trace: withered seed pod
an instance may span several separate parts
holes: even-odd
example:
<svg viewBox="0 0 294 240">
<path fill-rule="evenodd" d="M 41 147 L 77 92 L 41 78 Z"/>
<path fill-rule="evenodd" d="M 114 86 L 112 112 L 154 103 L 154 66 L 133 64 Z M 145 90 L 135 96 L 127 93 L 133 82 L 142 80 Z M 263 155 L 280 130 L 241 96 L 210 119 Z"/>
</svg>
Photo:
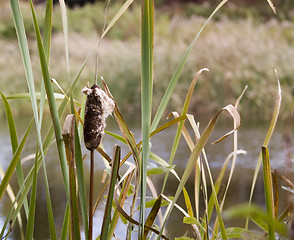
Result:
<svg viewBox="0 0 294 240">
<path fill-rule="evenodd" d="M 112 113 L 114 106 L 114 101 L 108 97 L 104 91 L 100 89 L 100 88 L 96 83 L 90 88 L 86 87 L 81 91 L 86 94 L 87 94 L 87 98 L 85 107 L 84 130 L 84 140 L 86 148 L 90 151 L 96 149 L 99 145 L 101 141 L 104 131 L 106 125 L 105 121 L 106 117 Z"/>
</svg>

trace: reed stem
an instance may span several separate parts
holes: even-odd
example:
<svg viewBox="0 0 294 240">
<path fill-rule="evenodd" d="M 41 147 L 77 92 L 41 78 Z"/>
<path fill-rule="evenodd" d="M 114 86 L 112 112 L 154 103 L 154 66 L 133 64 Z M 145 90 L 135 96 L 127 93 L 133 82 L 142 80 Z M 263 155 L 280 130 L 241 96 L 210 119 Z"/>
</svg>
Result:
<svg viewBox="0 0 294 240">
<path fill-rule="evenodd" d="M 89 240 L 92 240 L 93 228 L 93 193 L 94 175 L 94 150 L 91 150 L 90 162 L 90 188 L 89 205 Z"/>
</svg>

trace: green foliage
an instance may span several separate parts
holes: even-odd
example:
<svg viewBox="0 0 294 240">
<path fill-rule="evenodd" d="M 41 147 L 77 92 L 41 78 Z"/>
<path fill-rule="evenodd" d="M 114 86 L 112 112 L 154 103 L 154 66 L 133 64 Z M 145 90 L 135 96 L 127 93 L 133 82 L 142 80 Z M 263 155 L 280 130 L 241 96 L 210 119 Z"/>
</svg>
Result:
<svg viewBox="0 0 294 240">
<path fill-rule="evenodd" d="M 175 240 L 194 240 L 194 238 L 186 237 L 178 237 L 180 238 L 175 238 Z"/>
<path fill-rule="evenodd" d="M 174 169 L 175 165 L 171 165 L 173 166 L 163 166 L 152 168 L 148 170 L 147 171 L 147 176 L 156 175 L 169 172 L 170 171 L 173 169 Z"/>
<path fill-rule="evenodd" d="M 196 218 L 194 217 L 184 217 L 183 222 L 183 223 L 188 224 L 197 224 L 198 222 Z"/>
</svg>

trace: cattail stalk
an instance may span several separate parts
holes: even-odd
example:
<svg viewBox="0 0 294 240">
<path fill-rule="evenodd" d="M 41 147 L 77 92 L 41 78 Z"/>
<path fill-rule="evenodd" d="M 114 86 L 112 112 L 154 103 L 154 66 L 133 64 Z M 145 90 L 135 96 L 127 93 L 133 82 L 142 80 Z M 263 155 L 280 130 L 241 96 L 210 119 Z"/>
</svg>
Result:
<svg viewBox="0 0 294 240">
<path fill-rule="evenodd" d="M 94 177 L 94 152 L 100 144 L 106 125 L 105 120 L 112 112 L 115 105 L 114 101 L 106 95 L 106 93 L 95 83 L 91 88 L 86 87 L 81 91 L 87 95 L 87 99 L 85 107 L 84 132 L 84 140 L 86 148 L 91 152 L 90 174 L 90 184 L 89 207 L 89 240 L 92 240 L 93 226 L 93 199 Z"/>
</svg>

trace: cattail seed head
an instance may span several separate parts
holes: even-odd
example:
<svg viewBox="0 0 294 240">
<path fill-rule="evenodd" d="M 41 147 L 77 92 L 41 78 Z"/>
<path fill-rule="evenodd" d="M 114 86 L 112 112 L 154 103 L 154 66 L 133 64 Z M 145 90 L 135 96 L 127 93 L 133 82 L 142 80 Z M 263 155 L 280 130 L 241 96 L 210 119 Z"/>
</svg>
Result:
<svg viewBox="0 0 294 240">
<path fill-rule="evenodd" d="M 87 98 L 85 108 L 84 131 L 84 140 L 86 148 L 90 151 L 96 149 L 99 145 L 103 136 L 106 125 L 105 120 L 112 112 L 114 108 L 115 104 L 113 100 L 106 95 L 106 94 L 98 85 L 94 84 L 91 88 L 86 87 L 81 91 L 87 95 Z"/>
</svg>

